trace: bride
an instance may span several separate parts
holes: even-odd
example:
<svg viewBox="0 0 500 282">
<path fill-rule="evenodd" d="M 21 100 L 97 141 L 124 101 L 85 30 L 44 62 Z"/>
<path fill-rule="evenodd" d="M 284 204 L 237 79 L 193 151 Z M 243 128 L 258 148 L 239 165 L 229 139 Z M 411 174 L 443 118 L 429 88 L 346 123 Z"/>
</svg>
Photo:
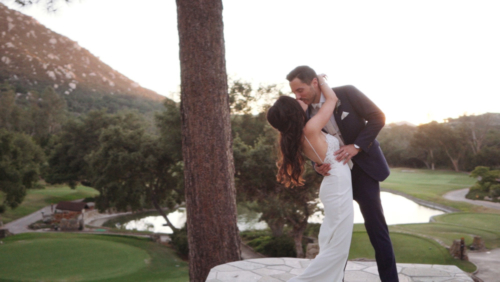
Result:
<svg viewBox="0 0 500 282">
<path fill-rule="evenodd" d="M 325 176 L 320 186 L 319 197 L 324 206 L 324 218 L 318 235 L 319 253 L 311 262 L 302 274 L 289 280 L 289 282 L 320 281 L 342 281 L 350 247 L 353 225 L 353 201 L 350 169 L 348 165 L 335 160 L 334 152 L 339 149 L 339 142 L 337 138 L 322 131 L 332 115 L 338 99 L 334 92 L 328 85 L 325 79 L 326 75 L 322 74 L 317 77 L 325 101 L 316 115 L 307 121 L 306 115 L 307 105 L 303 102 L 287 96 L 281 96 L 267 112 L 267 121 L 280 132 L 280 154 L 278 162 L 278 169 L 277 180 L 287 187 L 304 185 L 304 181 L 302 177 L 305 162 L 304 155 L 317 164 L 329 163 L 331 168 L 328 176 Z"/>
</svg>

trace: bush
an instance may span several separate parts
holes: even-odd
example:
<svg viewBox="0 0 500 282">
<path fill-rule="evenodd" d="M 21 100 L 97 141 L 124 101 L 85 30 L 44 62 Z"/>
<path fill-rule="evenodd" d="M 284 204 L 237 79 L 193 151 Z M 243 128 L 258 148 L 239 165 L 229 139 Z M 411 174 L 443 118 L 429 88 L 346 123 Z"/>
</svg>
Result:
<svg viewBox="0 0 500 282">
<path fill-rule="evenodd" d="M 249 241 L 260 237 L 267 236 L 271 236 L 271 232 L 268 228 L 267 230 L 249 230 L 240 232 L 240 236 L 243 240 L 244 241 Z"/>
<path fill-rule="evenodd" d="M 189 250 L 187 232 L 187 224 L 182 228 L 178 230 L 174 230 L 174 232 L 171 236 L 172 241 L 171 242 L 174 248 L 180 256 L 184 258 L 188 258 L 189 254 Z"/>
<path fill-rule="evenodd" d="M 319 223 L 308 223 L 308 225 L 304 233 L 304 236 L 307 236 L 317 238 L 319 233 L 319 228 L 320 230 L 321 224 Z"/>
<path fill-rule="evenodd" d="M 490 197 L 495 198 L 500 197 L 500 184 L 494 184 L 490 186 Z"/>
<path fill-rule="evenodd" d="M 256 251 L 270 257 L 296 257 L 295 245 L 293 239 L 287 235 L 283 235 L 278 237 L 266 236 L 259 237 L 254 239 L 247 244 L 252 247 Z"/>
<path fill-rule="evenodd" d="M 484 200 L 484 197 L 489 196 L 488 192 L 483 191 L 482 186 L 481 186 L 476 183 L 475 185 L 471 187 L 467 195 L 466 194 L 466 198 L 473 200 Z"/>
</svg>

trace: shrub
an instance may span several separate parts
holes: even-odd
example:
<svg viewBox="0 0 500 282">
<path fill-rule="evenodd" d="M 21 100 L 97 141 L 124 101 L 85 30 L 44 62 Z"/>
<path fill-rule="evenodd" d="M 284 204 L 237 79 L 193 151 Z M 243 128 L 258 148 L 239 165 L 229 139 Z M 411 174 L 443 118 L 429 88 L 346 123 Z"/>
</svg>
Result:
<svg viewBox="0 0 500 282">
<path fill-rule="evenodd" d="M 320 230 L 321 224 L 319 223 L 308 223 L 308 225 L 304 233 L 304 236 L 307 236 L 317 238 L 319 233 L 319 228 Z"/>
<path fill-rule="evenodd" d="M 484 200 L 484 197 L 488 196 L 488 192 L 483 191 L 482 186 L 476 183 L 475 185 L 471 187 L 467 195 L 466 194 L 466 198 L 473 200 Z"/>
<path fill-rule="evenodd" d="M 252 247 L 256 251 L 270 257 L 296 257 L 295 245 L 293 240 L 290 236 L 284 235 L 279 237 L 265 236 L 259 237 L 254 239 L 247 244 Z"/>
<path fill-rule="evenodd" d="M 187 223 L 184 227 L 178 230 L 174 230 L 174 232 L 171 236 L 172 241 L 171 242 L 174 248 L 180 256 L 184 258 L 188 258 L 189 254 L 189 250 L 187 232 Z"/>
<path fill-rule="evenodd" d="M 247 241 L 251 240 L 264 236 L 271 236 L 271 233 L 269 229 L 265 230 L 249 230 L 240 232 L 240 237 L 244 240 L 242 241 Z"/>
<path fill-rule="evenodd" d="M 490 186 L 490 197 L 495 198 L 500 197 L 500 184 L 494 184 Z"/>
</svg>

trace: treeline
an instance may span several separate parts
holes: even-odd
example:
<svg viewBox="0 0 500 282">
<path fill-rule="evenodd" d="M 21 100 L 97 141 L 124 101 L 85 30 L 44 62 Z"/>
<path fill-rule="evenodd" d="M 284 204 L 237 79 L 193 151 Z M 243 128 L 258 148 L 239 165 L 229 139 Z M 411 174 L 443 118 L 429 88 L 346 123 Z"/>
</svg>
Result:
<svg viewBox="0 0 500 282">
<path fill-rule="evenodd" d="M 171 224 L 163 211 L 164 207 L 172 210 L 184 202 L 184 195 L 181 122 L 179 105 L 166 99 L 160 112 L 156 112 L 151 119 L 136 111 L 109 112 L 105 110 L 93 110 L 75 117 L 69 112 L 63 98 L 49 88 L 40 93 L 17 94 L 12 86 L 3 83 L 0 93 L 0 198 L 4 201 L 0 207 L 0 213 L 8 207 L 14 208 L 22 202 L 27 189 L 43 188 L 42 183 L 56 184 L 64 183 L 73 188 L 80 184 L 95 188 L 99 193 L 95 200 L 100 211 L 110 208 L 136 211 L 155 207 L 163 216 L 174 233 L 174 238 L 179 251 L 187 252 L 186 229 L 179 230 Z M 304 236 L 308 231 L 308 218 L 317 211 L 318 186 L 321 180 L 308 162 L 305 175 L 306 185 L 289 189 L 276 182 L 278 133 L 266 122 L 266 111 L 272 101 L 282 94 L 275 85 L 263 86 L 254 89 L 250 83 L 237 80 L 231 82 L 229 86 L 237 200 L 240 205 L 261 214 L 261 218 L 270 228 L 270 236 L 255 238 L 259 242 L 276 246 L 286 238 L 288 249 L 277 251 L 276 255 L 292 253 L 298 257 L 304 257 Z M 465 170 L 480 164 L 493 167 L 498 165 L 500 135 L 498 125 L 498 115 L 488 114 L 479 116 L 466 116 L 451 120 L 444 124 L 432 123 L 416 127 L 391 125 L 383 129 L 378 137 L 390 165 L 434 168 L 449 167 Z"/>
<path fill-rule="evenodd" d="M 378 139 L 390 166 L 395 167 L 412 167 L 434 169 L 438 168 L 445 169 L 452 169 L 456 171 L 472 171 L 476 166 L 500 167 L 500 113 L 487 113 L 482 115 L 474 116 L 465 115 L 454 119 L 448 119 L 443 123 L 433 122 L 416 126 L 387 124 L 379 135 Z"/>
</svg>

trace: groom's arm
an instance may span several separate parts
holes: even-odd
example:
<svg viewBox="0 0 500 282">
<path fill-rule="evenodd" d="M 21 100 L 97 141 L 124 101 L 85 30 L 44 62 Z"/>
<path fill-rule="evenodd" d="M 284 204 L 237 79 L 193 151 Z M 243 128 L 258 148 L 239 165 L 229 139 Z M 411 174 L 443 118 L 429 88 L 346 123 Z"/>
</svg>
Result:
<svg viewBox="0 0 500 282">
<path fill-rule="evenodd" d="M 331 166 L 329 163 L 321 164 L 316 164 L 315 162 L 311 161 L 313 167 L 317 174 L 323 176 L 329 176 L 330 174 L 329 172 L 331 168 Z"/>
<path fill-rule="evenodd" d="M 367 122 L 364 128 L 360 132 L 354 142 L 354 144 L 358 145 L 363 151 L 369 154 L 373 143 L 378 134 L 385 124 L 385 115 L 371 100 L 355 87 L 350 85 L 346 86 L 347 98 L 358 115 L 364 118 Z"/>
</svg>

